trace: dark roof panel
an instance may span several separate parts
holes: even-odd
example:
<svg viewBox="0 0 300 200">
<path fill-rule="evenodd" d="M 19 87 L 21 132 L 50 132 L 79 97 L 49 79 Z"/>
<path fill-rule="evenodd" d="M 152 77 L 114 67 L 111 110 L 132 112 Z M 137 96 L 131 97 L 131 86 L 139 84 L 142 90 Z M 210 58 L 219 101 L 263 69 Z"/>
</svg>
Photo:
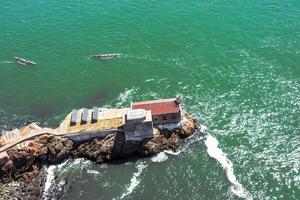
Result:
<svg viewBox="0 0 300 200">
<path fill-rule="evenodd" d="M 83 124 L 87 123 L 88 119 L 88 109 L 87 108 L 83 108 L 83 110 L 81 118 L 81 124 Z"/>
<path fill-rule="evenodd" d="M 74 109 L 71 114 L 70 124 L 71 126 L 76 124 L 77 122 L 78 110 L 76 110 Z"/>
<path fill-rule="evenodd" d="M 99 109 L 98 107 L 93 107 L 92 116 L 92 122 L 97 122 L 98 121 Z"/>
</svg>

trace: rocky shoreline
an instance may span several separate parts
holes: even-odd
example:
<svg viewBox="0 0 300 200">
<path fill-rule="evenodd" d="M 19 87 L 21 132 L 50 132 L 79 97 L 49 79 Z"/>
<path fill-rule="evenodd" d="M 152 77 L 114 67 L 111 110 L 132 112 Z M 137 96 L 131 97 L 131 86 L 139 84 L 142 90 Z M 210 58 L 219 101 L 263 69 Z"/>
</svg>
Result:
<svg viewBox="0 0 300 200">
<path fill-rule="evenodd" d="M 98 163 L 110 162 L 116 160 L 121 160 L 129 158 L 133 156 L 140 157 L 145 157 L 154 155 L 165 150 L 171 150 L 175 151 L 179 148 L 181 139 L 188 137 L 193 134 L 198 127 L 198 122 L 186 114 L 184 115 L 185 120 L 181 123 L 181 127 L 172 130 L 164 129 L 154 129 L 155 134 L 153 139 L 140 141 L 134 141 L 126 142 L 124 132 L 116 132 L 103 138 L 98 138 L 83 142 L 77 143 L 69 139 L 62 137 L 50 135 L 42 135 L 31 140 L 27 147 L 22 149 L 16 148 L 12 148 L 7 151 L 10 160 L 0 164 L 0 199 L 17 199 L 21 197 L 31 199 L 40 199 L 42 194 L 43 180 L 41 180 L 41 173 L 43 173 L 43 166 L 60 163 L 69 158 L 84 158 L 92 161 Z"/>
</svg>

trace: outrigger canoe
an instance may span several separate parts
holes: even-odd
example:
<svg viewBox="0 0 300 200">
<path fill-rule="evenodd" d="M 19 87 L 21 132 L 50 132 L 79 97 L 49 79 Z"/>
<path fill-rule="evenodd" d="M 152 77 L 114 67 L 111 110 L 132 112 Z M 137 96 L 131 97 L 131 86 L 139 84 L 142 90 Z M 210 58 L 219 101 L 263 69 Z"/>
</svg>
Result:
<svg viewBox="0 0 300 200">
<path fill-rule="evenodd" d="M 18 57 L 14 57 L 17 61 L 18 63 L 25 66 L 26 65 L 35 65 L 36 63 L 32 61 L 28 60 Z"/>
<path fill-rule="evenodd" d="M 121 54 L 97 54 L 92 57 L 95 57 L 102 60 L 106 60 L 116 58 L 121 56 Z"/>
</svg>

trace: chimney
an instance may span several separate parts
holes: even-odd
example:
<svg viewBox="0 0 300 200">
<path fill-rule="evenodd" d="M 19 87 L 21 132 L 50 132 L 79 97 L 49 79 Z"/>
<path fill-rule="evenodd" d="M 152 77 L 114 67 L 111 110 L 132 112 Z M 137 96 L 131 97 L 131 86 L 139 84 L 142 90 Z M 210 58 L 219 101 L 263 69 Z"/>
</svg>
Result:
<svg viewBox="0 0 300 200">
<path fill-rule="evenodd" d="M 177 105 L 181 104 L 181 97 L 178 95 L 176 95 L 176 100 L 175 101 L 176 105 Z"/>
</svg>

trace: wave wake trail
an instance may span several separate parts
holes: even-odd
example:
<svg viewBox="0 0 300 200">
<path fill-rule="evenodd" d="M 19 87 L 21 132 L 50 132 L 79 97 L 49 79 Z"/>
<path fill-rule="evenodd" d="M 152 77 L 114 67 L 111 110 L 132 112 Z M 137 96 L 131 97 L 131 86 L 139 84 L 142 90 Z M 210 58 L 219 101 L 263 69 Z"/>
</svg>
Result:
<svg viewBox="0 0 300 200">
<path fill-rule="evenodd" d="M 5 60 L 3 60 L 5 61 L 0 61 L 0 64 L 10 64 L 14 62 Z"/>
<path fill-rule="evenodd" d="M 219 143 L 218 140 L 208 133 L 204 142 L 207 148 L 207 152 L 209 156 L 213 158 L 219 162 L 224 170 L 225 170 L 227 179 L 232 185 L 230 188 L 231 192 L 235 195 L 239 197 L 244 199 L 251 200 L 253 199 L 252 194 L 245 189 L 237 180 L 234 174 L 233 166 L 232 162 L 228 159 L 225 153 L 218 147 Z"/>
</svg>

